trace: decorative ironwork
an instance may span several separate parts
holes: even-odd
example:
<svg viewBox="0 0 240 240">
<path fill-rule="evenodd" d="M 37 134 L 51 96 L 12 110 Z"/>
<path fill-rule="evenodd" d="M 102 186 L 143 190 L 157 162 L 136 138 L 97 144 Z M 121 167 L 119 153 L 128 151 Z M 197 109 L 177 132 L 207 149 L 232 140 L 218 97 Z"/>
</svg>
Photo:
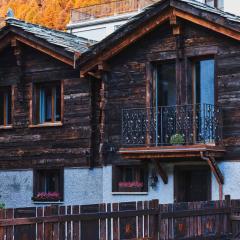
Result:
<svg viewBox="0 0 240 240">
<path fill-rule="evenodd" d="M 188 145 L 200 143 L 211 144 L 219 144 L 222 140 L 222 116 L 221 109 L 215 105 L 207 104 L 197 104 L 193 105 L 167 106 L 163 107 L 155 108 L 122 109 L 122 141 L 123 145 L 132 145 L 136 146 L 147 145 L 151 146 L 172 145 L 172 140 L 173 136 L 177 135 L 183 139 L 184 144 Z"/>
</svg>

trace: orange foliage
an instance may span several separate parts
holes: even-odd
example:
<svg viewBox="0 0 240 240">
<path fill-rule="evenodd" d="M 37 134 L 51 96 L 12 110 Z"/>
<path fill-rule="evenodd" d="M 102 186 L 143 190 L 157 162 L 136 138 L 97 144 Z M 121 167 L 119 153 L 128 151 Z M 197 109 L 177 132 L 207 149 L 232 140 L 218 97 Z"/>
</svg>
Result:
<svg viewBox="0 0 240 240">
<path fill-rule="evenodd" d="M 75 8 L 82 7 L 99 3 L 102 0 L 0 0 L 0 18 L 6 16 L 6 11 L 7 13 L 8 8 L 12 8 L 14 12 L 14 16 L 19 19 L 21 19 L 25 21 L 42 25 L 52 28 L 60 30 L 64 30 L 66 26 L 69 22 L 70 16 L 70 9 Z"/>
</svg>

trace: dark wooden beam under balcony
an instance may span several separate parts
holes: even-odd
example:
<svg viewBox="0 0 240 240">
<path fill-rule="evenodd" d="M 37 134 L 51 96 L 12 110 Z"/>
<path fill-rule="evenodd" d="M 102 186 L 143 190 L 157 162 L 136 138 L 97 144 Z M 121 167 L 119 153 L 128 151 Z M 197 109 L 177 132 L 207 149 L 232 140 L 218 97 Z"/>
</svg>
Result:
<svg viewBox="0 0 240 240">
<path fill-rule="evenodd" d="M 137 147 L 121 148 L 119 151 L 123 158 L 132 159 L 166 159 L 169 161 L 170 159 L 183 158 L 194 158 L 198 157 L 200 158 L 202 153 L 204 153 L 206 157 L 207 156 L 211 157 L 215 157 L 215 158 L 223 156 L 225 152 L 225 150 L 223 146 L 217 146 L 205 144 L 197 144 L 193 145 L 187 145 L 167 146 L 145 147 Z"/>
</svg>

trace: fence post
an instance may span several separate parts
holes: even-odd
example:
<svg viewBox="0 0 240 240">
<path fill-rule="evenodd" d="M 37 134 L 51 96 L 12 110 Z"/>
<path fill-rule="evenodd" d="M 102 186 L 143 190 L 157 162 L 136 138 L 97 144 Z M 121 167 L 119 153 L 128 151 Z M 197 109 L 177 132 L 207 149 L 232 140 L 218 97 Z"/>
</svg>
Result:
<svg viewBox="0 0 240 240">
<path fill-rule="evenodd" d="M 225 198 L 226 206 L 229 210 L 229 213 L 227 215 L 227 232 L 229 236 L 232 235 L 232 227 L 231 216 L 232 212 L 231 205 L 231 199 L 230 195 L 225 195 Z"/>
<path fill-rule="evenodd" d="M 152 203 L 153 210 L 154 208 L 157 212 L 158 213 L 153 216 L 153 240 L 158 240 L 159 226 L 159 200 L 152 200 L 151 204 Z"/>
</svg>

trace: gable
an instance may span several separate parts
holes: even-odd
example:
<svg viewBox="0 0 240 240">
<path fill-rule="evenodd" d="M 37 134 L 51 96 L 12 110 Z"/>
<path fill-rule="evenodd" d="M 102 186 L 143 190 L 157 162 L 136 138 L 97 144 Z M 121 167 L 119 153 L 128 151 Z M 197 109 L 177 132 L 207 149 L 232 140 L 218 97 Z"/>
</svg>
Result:
<svg viewBox="0 0 240 240">
<path fill-rule="evenodd" d="M 30 80 L 49 81 L 61 79 L 66 78 L 73 75 L 74 70 L 72 66 L 63 62 L 56 58 L 37 49 L 23 43 L 18 43 L 16 47 L 9 44 L 3 48 L 0 52 L 0 85 L 10 85 L 18 83 L 21 79 L 22 76 Z"/>
<path fill-rule="evenodd" d="M 80 59 L 79 63 L 81 70 L 81 75 L 85 75 L 88 71 L 99 68 L 103 63 L 117 54 L 130 45 L 138 41 L 144 36 L 152 31 L 159 26 L 167 22 L 171 23 L 173 34 L 176 35 L 181 34 L 181 21 L 187 21 L 203 27 L 207 30 L 210 30 L 237 41 L 240 41 L 240 18 L 237 18 L 231 21 L 228 14 L 219 13 L 215 13 L 217 10 L 213 8 L 209 11 L 204 11 L 204 9 L 197 8 L 193 5 L 186 4 L 185 2 L 194 2 L 191 0 L 174 1 L 166 0 L 167 1 L 162 1 L 152 6 L 144 12 L 139 14 L 138 16 L 101 42 L 92 47 L 88 52 L 84 53 Z"/>
</svg>

